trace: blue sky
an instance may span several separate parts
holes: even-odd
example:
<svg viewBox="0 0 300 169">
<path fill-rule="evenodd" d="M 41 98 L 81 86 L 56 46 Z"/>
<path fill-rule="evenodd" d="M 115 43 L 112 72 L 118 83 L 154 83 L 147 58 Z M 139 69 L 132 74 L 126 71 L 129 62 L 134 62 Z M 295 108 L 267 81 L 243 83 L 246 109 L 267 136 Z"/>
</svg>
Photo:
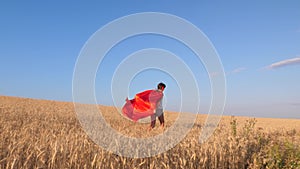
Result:
<svg viewBox="0 0 300 169">
<path fill-rule="evenodd" d="M 126 0 L 124 1 L 101 1 L 86 3 L 82 3 L 70 1 L 4 1 L 0 3 L 0 19 L 1 23 L 0 34 L 0 58 L 0 94 L 5 95 L 67 101 L 72 101 L 72 82 L 74 67 L 81 49 L 88 39 L 99 29 L 113 20 L 128 15 L 140 12 L 159 12 L 172 14 L 187 20 L 199 28 L 209 39 L 217 51 L 221 60 L 226 74 L 227 90 L 227 99 L 225 109 L 225 114 L 261 117 L 300 118 L 300 60 L 300 1 L 217 1 L 156 1 Z M 152 35 L 146 35 L 129 38 L 112 48 L 99 67 L 95 81 L 97 99 L 100 104 L 112 105 L 110 89 L 112 76 L 118 64 L 127 56 L 138 50 L 146 48 L 159 48 L 171 51 L 185 61 L 188 66 L 193 72 L 200 87 L 201 112 L 206 112 L 210 99 L 210 93 L 209 78 L 201 62 L 187 58 L 194 54 L 177 41 L 165 37 Z M 129 97 L 132 98 L 136 92 L 155 87 L 157 82 L 163 81 L 167 83 L 166 95 L 166 109 L 177 110 L 181 101 L 179 88 L 174 79 L 167 74 L 156 70 L 148 70 L 136 75 L 129 85 Z M 189 104 L 189 100 L 182 100 L 182 104 Z"/>
</svg>

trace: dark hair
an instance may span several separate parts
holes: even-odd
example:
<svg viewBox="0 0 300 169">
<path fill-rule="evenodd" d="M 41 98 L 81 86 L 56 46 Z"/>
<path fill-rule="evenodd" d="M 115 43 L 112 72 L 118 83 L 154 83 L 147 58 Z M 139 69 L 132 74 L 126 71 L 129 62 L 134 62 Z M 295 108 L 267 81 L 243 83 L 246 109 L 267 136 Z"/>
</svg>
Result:
<svg viewBox="0 0 300 169">
<path fill-rule="evenodd" d="M 166 88 L 166 85 L 165 84 L 161 82 L 161 84 L 160 82 L 157 86 L 158 89 Z"/>
</svg>

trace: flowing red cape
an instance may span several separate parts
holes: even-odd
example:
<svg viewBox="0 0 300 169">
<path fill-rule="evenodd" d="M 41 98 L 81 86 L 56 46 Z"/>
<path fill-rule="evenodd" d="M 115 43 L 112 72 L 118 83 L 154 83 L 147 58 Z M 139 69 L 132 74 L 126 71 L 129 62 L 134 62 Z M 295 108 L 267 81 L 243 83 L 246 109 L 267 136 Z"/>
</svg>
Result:
<svg viewBox="0 0 300 169">
<path fill-rule="evenodd" d="M 131 100 L 127 100 L 125 104 L 122 109 L 122 113 L 126 116 L 134 121 L 136 121 L 142 118 L 144 118 L 153 115 L 155 112 L 157 102 L 162 99 L 163 95 L 163 93 L 159 91 L 155 90 L 148 90 L 144 91 L 135 95 L 135 98 Z"/>
</svg>

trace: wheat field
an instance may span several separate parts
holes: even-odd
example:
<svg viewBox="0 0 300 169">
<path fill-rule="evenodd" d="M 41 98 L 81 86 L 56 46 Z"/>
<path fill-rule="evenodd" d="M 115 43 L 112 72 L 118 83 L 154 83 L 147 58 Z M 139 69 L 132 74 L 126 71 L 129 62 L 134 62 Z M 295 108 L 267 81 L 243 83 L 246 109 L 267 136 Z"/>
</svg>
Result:
<svg viewBox="0 0 300 169">
<path fill-rule="evenodd" d="M 195 124 L 188 134 L 178 145 L 164 153 L 152 157 L 142 158 L 129 158 L 116 155 L 103 149 L 93 142 L 87 135 L 82 128 L 78 120 L 75 112 L 73 103 L 12 97 L 4 96 L 0 96 L 0 169 L 27 168 L 51 168 L 55 169 L 60 168 L 116 168 L 132 169 L 135 168 L 148 168 L 152 169 L 157 168 L 197 168 L 201 169 L 210 168 L 230 168 L 234 169 L 247 168 L 295 168 L 300 169 L 300 120 L 296 119 L 279 119 L 236 117 L 223 116 L 217 128 L 212 136 L 204 143 L 200 144 L 198 139 L 205 122 L 206 115 L 198 115 Z M 151 131 L 147 131 L 149 124 L 143 123 L 134 123 L 121 117 L 113 107 L 99 106 L 99 108 L 108 123 L 117 131 L 123 134 L 133 137 L 151 137 L 162 133 L 172 125 L 178 116 L 178 113 L 170 112 L 165 112 L 166 125 L 164 129 L 157 127 Z"/>
</svg>

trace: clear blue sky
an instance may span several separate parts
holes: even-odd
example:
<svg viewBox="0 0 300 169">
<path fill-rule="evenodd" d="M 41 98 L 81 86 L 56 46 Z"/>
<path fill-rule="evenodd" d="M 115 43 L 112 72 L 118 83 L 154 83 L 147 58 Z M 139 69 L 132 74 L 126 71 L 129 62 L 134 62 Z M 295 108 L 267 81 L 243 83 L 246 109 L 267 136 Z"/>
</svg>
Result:
<svg viewBox="0 0 300 169">
<path fill-rule="evenodd" d="M 134 0 L 126 0 L 122 1 L 102 1 L 81 3 L 73 1 L 0 1 L 0 48 L 0 95 L 5 95 L 67 101 L 72 101 L 72 81 L 74 67 L 81 48 L 93 33 L 106 24 L 120 17 L 140 12 L 156 12 L 169 13 L 187 20 L 203 31 L 217 50 L 225 70 L 227 82 L 227 99 L 224 114 L 264 117 L 300 118 L 300 12 L 300 1 L 296 0 L 288 1 L 204 1 L 196 0 L 188 1 L 154 0 L 150 1 Z M 153 35 L 146 35 L 130 38 L 115 46 L 107 55 L 100 66 L 95 80 L 97 97 L 100 104 L 112 105 L 110 86 L 112 76 L 117 66 L 122 59 L 136 51 L 146 48 L 161 48 L 172 52 L 183 59 L 193 72 L 200 86 L 201 104 L 201 111 L 205 112 L 210 101 L 209 82 L 208 76 L 202 65 L 185 57 L 193 53 L 179 43 L 170 39 Z M 148 70 L 137 75 L 130 84 L 129 97 L 132 98 L 136 92 L 150 88 L 154 88 L 157 82 L 163 81 L 167 83 L 166 96 L 166 108 L 170 110 L 176 110 L 180 101 L 181 103 L 179 88 L 174 79 L 165 73 L 154 70 Z M 182 100 L 183 104 L 188 104 L 189 100 Z"/>
</svg>

